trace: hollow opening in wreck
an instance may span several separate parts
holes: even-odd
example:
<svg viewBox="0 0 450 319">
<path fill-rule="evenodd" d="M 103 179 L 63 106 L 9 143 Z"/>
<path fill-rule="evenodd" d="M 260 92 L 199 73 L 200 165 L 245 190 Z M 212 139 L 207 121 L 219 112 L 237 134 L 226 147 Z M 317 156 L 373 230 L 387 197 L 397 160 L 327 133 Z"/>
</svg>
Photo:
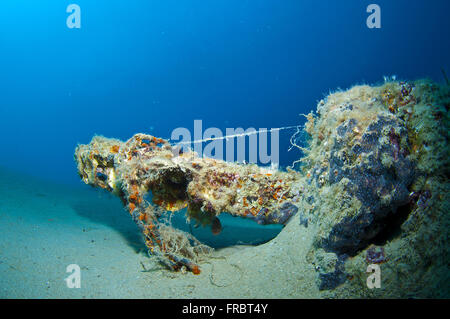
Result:
<svg viewBox="0 0 450 319">
<path fill-rule="evenodd" d="M 380 232 L 370 241 L 373 244 L 381 246 L 385 245 L 388 242 L 394 239 L 399 237 L 401 234 L 401 228 L 402 224 L 406 221 L 409 215 L 413 209 L 413 205 L 408 203 L 397 208 L 397 210 L 393 213 L 389 214 L 384 218 L 382 222 L 384 226 Z"/>
<path fill-rule="evenodd" d="M 349 255 L 353 257 L 371 245 L 384 246 L 389 242 L 397 238 L 402 235 L 402 230 L 401 226 L 405 223 L 408 218 L 410 214 L 414 209 L 414 205 L 408 203 L 398 207 L 395 211 L 391 212 L 385 217 L 371 227 L 380 227 L 381 230 L 372 238 L 369 240 L 364 242 L 358 249 L 352 251 L 348 251 L 342 252 Z"/>
<path fill-rule="evenodd" d="M 269 241 L 277 236 L 281 231 L 283 226 L 278 224 L 268 225 L 260 225 L 254 221 L 240 217 L 236 217 L 226 213 L 221 213 L 218 217 L 222 227 L 222 231 L 216 235 L 212 233 L 210 225 L 196 227 L 196 221 L 187 222 L 185 209 L 175 212 L 167 212 L 167 214 L 172 214 L 171 219 L 171 226 L 191 234 L 201 242 L 213 248 L 223 248 L 236 245 L 258 245 Z"/>
<path fill-rule="evenodd" d="M 197 221 L 193 219 L 187 221 L 187 208 L 176 211 L 166 211 L 160 218 L 161 221 L 165 220 L 169 221 L 171 227 L 178 229 L 190 234 L 204 244 L 216 249 L 224 248 L 237 245 L 259 245 L 267 242 L 273 239 L 280 233 L 284 226 L 280 224 L 259 225 L 256 221 L 238 216 L 234 216 L 225 212 L 223 212 L 217 216 L 221 225 L 221 231 L 217 234 L 213 234 L 212 229 L 212 225 L 207 225 L 203 226 Z M 148 202 L 152 202 L 153 195 L 150 190 L 144 197 Z M 182 195 L 178 198 L 185 198 Z"/>
</svg>

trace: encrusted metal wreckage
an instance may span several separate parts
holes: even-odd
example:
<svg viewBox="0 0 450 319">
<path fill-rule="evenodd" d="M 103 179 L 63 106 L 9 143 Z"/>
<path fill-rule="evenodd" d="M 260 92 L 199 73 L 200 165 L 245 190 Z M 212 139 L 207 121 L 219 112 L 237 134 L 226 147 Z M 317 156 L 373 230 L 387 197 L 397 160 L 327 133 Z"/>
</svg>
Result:
<svg viewBox="0 0 450 319">
<path fill-rule="evenodd" d="M 171 227 L 165 221 L 163 213 L 187 208 L 187 217 L 202 225 L 212 225 L 217 229 L 221 225 L 216 216 L 223 212 L 253 220 L 261 224 L 285 224 L 297 211 L 297 207 L 293 203 L 298 193 L 292 185 L 299 173 L 275 171 L 254 165 L 246 165 L 199 157 L 193 152 L 182 152 L 165 140 L 144 134 L 136 134 L 126 142 L 97 136 L 87 145 L 78 146 L 75 153 L 79 173 L 83 181 L 87 184 L 105 189 L 119 196 L 134 220 L 144 234 L 149 251 L 171 269 L 177 270 L 184 266 L 195 274 L 201 272 L 196 262 L 199 256 L 208 252 L 211 248 L 198 242 L 192 235 Z"/>
</svg>

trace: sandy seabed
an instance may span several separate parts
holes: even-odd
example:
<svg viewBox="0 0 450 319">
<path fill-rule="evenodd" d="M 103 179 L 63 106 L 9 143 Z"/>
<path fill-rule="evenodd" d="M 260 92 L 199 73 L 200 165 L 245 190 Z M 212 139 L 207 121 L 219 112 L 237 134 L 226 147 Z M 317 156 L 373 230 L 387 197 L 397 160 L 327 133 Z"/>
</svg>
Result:
<svg viewBox="0 0 450 319">
<path fill-rule="evenodd" d="M 0 169 L 0 298 L 316 298 L 321 297 L 316 282 L 317 275 L 312 264 L 306 262 L 306 255 L 313 240 L 314 224 L 308 227 L 300 226 L 296 215 L 276 238 L 258 246 L 236 245 L 215 250 L 212 256 L 200 263 L 201 274 L 170 272 L 148 258 L 145 247 L 138 230 L 122 207 L 119 200 L 111 195 L 82 185 L 75 187 L 55 184 Z M 230 218 L 221 235 L 226 240 L 238 240 L 247 234 L 261 232 L 260 228 L 255 227 L 239 218 Z M 68 288 L 65 279 L 71 274 L 66 272 L 66 266 L 77 263 L 81 269 L 81 288 Z M 267 233 L 274 232 L 268 228 Z"/>
</svg>

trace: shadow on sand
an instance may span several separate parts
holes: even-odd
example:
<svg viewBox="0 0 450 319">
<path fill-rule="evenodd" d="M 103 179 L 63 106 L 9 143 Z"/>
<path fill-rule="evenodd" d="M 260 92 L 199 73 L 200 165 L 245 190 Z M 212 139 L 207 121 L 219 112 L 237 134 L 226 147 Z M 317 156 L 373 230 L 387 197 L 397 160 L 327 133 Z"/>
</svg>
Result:
<svg viewBox="0 0 450 319">
<path fill-rule="evenodd" d="M 124 209 L 119 199 L 112 195 L 104 192 L 92 189 L 86 193 L 90 196 L 85 196 L 80 200 L 72 202 L 71 206 L 78 215 L 91 221 L 96 223 L 105 225 L 117 231 L 126 241 L 128 245 L 134 249 L 136 253 L 142 252 L 146 252 L 146 247 L 143 239 L 137 227 Z"/>
<path fill-rule="evenodd" d="M 227 214 L 222 214 L 219 216 L 223 226 L 223 230 L 219 235 L 215 236 L 211 234 L 210 227 L 194 227 L 194 222 L 186 223 L 185 210 L 173 214 L 171 219 L 173 227 L 180 229 L 193 235 L 202 242 L 214 248 L 222 248 L 241 244 L 246 245 L 258 245 L 266 242 L 277 236 L 282 227 L 278 225 L 261 226 L 251 221 L 231 216 Z M 89 189 L 81 199 L 70 204 L 78 215 L 88 219 L 96 223 L 106 225 L 121 234 L 129 246 L 133 248 L 136 252 L 146 252 L 146 247 L 143 238 L 138 229 L 127 212 L 123 207 L 119 199 L 113 195 L 96 189 Z"/>
</svg>

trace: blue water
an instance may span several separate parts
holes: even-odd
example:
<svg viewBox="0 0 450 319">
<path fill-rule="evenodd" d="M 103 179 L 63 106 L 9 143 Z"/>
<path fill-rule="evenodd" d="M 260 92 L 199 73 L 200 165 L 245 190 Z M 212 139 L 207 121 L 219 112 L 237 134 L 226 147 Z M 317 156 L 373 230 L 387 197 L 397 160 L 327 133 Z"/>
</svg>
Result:
<svg viewBox="0 0 450 319">
<path fill-rule="evenodd" d="M 450 54 L 450 21 L 447 17 L 450 7 L 449 1 L 377 1 L 382 10 L 382 29 L 368 29 L 366 25 L 366 6 L 374 1 L 266 1 L 218 0 L 207 4 L 202 0 L 116 1 L 73 1 L 81 7 L 81 29 L 69 29 L 66 25 L 68 1 L 1 0 L 0 8 L 0 162 L 2 166 L 65 183 L 80 184 L 72 157 L 76 143 L 87 143 L 95 133 L 127 140 L 136 132 L 147 132 L 167 139 L 175 127 L 193 128 L 193 120 L 202 119 L 204 127 L 242 127 L 269 128 L 302 124 L 304 120 L 297 114 L 310 112 L 328 91 L 360 83 L 380 82 L 385 74 L 407 79 L 426 77 L 442 81 L 441 67 L 447 68 Z M 287 152 L 290 130 L 280 134 L 280 165 L 288 165 L 300 155 L 297 151 Z"/>
</svg>

